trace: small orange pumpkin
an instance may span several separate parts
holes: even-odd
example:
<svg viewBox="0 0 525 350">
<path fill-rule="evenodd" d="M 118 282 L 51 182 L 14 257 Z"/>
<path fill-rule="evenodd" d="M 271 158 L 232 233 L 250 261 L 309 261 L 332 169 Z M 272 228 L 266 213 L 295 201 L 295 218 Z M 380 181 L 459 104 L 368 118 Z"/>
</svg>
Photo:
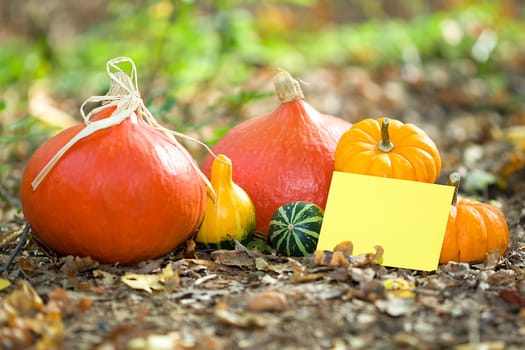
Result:
<svg viewBox="0 0 525 350">
<path fill-rule="evenodd" d="M 433 183 L 435 182 L 441 169 L 441 159 L 436 145 L 425 132 L 415 125 L 388 118 L 381 118 L 377 119 L 365 119 L 353 125 L 340 139 L 334 154 L 335 162 L 335 170 L 345 172 Z"/>
<path fill-rule="evenodd" d="M 445 235 L 440 257 L 440 263 L 445 263 L 449 261 L 466 262 L 482 261 L 486 258 L 487 254 L 495 253 L 499 256 L 503 255 L 507 248 L 509 241 L 509 230 L 503 213 L 497 208 L 488 204 L 468 199 L 461 199 L 458 203 L 457 195 L 460 179 L 459 173 L 452 173 L 449 178 L 449 185 L 455 186 L 455 191 L 448 221 Z"/>
</svg>

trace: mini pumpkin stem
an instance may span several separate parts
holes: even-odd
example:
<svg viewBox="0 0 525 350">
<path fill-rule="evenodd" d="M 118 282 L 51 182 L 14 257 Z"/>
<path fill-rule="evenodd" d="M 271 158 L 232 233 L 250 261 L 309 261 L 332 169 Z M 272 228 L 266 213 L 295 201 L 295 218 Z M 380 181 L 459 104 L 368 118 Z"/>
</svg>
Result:
<svg viewBox="0 0 525 350">
<path fill-rule="evenodd" d="M 454 172 L 449 175 L 448 184 L 450 186 L 454 186 L 454 192 L 451 204 L 455 206 L 457 203 L 457 201 L 459 186 L 461 178 L 460 174 L 458 172 Z"/>
<path fill-rule="evenodd" d="M 304 99 L 304 95 L 298 81 L 292 77 L 287 71 L 282 71 L 274 76 L 273 81 L 275 88 L 276 93 L 281 103 L 285 103 L 295 101 L 300 99 Z"/>
<path fill-rule="evenodd" d="M 379 149 L 384 152 L 391 152 L 394 146 L 392 142 L 391 141 L 389 134 L 388 127 L 390 123 L 389 118 L 384 118 L 382 119 L 381 128 L 381 133 L 382 137 L 381 141 L 378 146 Z"/>
</svg>

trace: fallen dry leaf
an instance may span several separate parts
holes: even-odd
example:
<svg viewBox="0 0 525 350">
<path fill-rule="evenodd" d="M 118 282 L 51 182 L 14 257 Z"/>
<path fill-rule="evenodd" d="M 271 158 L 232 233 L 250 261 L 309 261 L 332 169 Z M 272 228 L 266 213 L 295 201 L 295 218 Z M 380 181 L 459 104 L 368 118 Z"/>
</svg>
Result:
<svg viewBox="0 0 525 350">
<path fill-rule="evenodd" d="M 303 265 L 298 261 L 292 258 L 288 258 L 289 264 L 292 270 L 292 274 L 289 279 L 290 282 L 295 283 L 306 283 L 325 278 L 325 274 L 321 273 L 309 273 L 304 265 Z"/>
<path fill-rule="evenodd" d="M 282 274 L 288 272 L 292 272 L 292 268 L 289 262 L 283 263 L 272 264 L 268 263 L 268 261 L 261 257 L 257 257 L 256 259 L 255 257 L 255 266 L 258 271 L 275 272 L 273 273 Z"/>
<path fill-rule="evenodd" d="M 178 274 L 178 270 L 174 271 L 171 262 L 158 274 L 138 274 L 127 272 L 120 278 L 122 282 L 133 289 L 142 290 L 148 293 L 152 293 L 154 291 L 172 291 L 180 286 L 180 279 Z"/>
<path fill-rule="evenodd" d="M 8 317 L 9 324 L 15 324 L 17 318 L 30 317 L 41 311 L 44 305 L 43 301 L 33 288 L 30 283 L 24 280 L 20 280 L 17 285 L 17 289 L 6 296 L 3 300 L 2 306 Z"/>
<path fill-rule="evenodd" d="M 61 266 L 61 271 L 65 272 L 69 276 L 74 276 L 80 273 L 95 269 L 99 266 L 99 261 L 94 260 L 90 257 L 77 257 L 79 256 L 74 257 L 70 255 L 60 259 L 63 263 L 62 268 Z"/>
<path fill-rule="evenodd" d="M 97 285 L 107 289 L 113 287 L 116 282 L 119 278 L 117 276 L 109 272 L 99 269 L 97 269 L 92 272 L 94 277 L 97 282 Z"/>
<path fill-rule="evenodd" d="M 216 337 L 210 336 L 205 336 L 201 338 L 189 337 L 179 332 L 171 332 L 167 334 L 150 334 L 146 336 L 136 337 L 127 342 L 127 349 L 132 350 L 171 350 L 175 349 L 180 350 L 188 349 L 197 350 L 219 350 L 223 348 L 220 342 Z"/>
<path fill-rule="evenodd" d="M 241 268 L 251 268 L 255 266 L 255 262 L 254 258 L 248 255 L 246 251 L 230 250 L 217 250 L 211 253 L 211 258 L 215 263 L 220 264 L 227 266 L 233 266 Z"/>
<path fill-rule="evenodd" d="M 136 274 L 127 272 L 121 277 L 121 281 L 128 286 L 134 289 L 138 290 L 142 290 L 148 293 L 152 293 L 155 290 L 159 291 L 164 290 L 164 287 L 160 281 L 161 277 L 160 275 L 152 274 Z"/>
<path fill-rule="evenodd" d="M 371 280 L 363 281 L 360 288 L 356 288 L 350 287 L 342 297 L 343 300 L 348 300 L 356 298 L 359 299 L 373 302 L 377 300 L 385 298 L 385 290 L 383 284 L 377 280 L 373 279 Z"/>
<path fill-rule="evenodd" d="M 64 315 L 68 316 L 75 315 L 86 310 L 92 306 L 92 300 L 87 298 L 73 299 L 65 289 L 56 289 L 51 291 L 46 304 L 28 281 L 20 280 L 16 289 L 5 297 L 2 302 L 2 310 L 5 314 L 5 324 L 0 323 L 0 329 L 8 329 L 6 333 L 2 332 L 0 339 L 8 342 L 0 344 L 17 344 L 18 348 L 30 348 L 33 344 L 36 349 L 57 350 L 63 348 L 63 342 L 65 335 L 65 327 L 62 320 Z"/>
<path fill-rule="evenodd" d="M 408 314 L 414 310 L 414 298 L 400 298 L 386 293 L 386 299 L 380 299 L 375 301 L 374 303 L 379 310 L 393 317 L 397 317 Z"/>
<path fill-rule="evenodd" d="M 383 285 L 387 293 L 399 298 L 415 298 L 415 282 L 406 280 L 403 278 L 399 277 L 397 278 L 389 278 L 383 281 Z"/>
<path fill-rule="evenodd" d="M 350 259 L 350 256 L 345 256 L 342 252 L 338 251 L 333 252 L 329 251 L 323 251 L 315 250 L 314 253 L 314 262 L 318 265 L 322 266 L 343 267 L 349 267 L 356 262 Z"/>
<path fill-rule="evenodd" d="M 353 252 L 353 243 L 350 241 L 345 241 L 336 245 L 333 250 L 334 252 L 339 251 L 345 255 L 347 256 L 351 256 Z"/>
<path fill-rule="evenodd" d="M 11 282 L 8 280 L 1 278 L 0 279 L 0 291 L 1 291 L 10 287 L 11 286 Z"/>
<path fill-rule="evenodd" d="M 84 297 L 76 298 L 72 297 L 71 293 L 66 290 L 62 288 L 57 288 L 49 293 L 49 299 L 47 307 L 51 307 L 53 305 L 60 310 L 61 314 L 65 316 L 72 316 L 80 312 L 83 312 L 88 309 L 93 305 L 93 300 L 89 298 Z"/>
<path fill-rule="evenodd" d="M 517 290 L 509 288 L 503 288 L 499 290 L 499 296 L 504 300 L 511 304 L 516 305 L 520 307 L 525 309 L 525 296 L 523 295 Z"/>
<path fill-rule="evenodd" d="M 393 336 L 393 340 L 395 344 L 412 349 L 423 349 L 425 348 L 425 344 L 416 336 L 415 335 L 404 332 L 398 332 Z"/>
<path fill-rule="evenodd" d="M 488 282 L 491 286 L 496 287 L 512 287 L 516 278 L 516 274 L 515 271 L 511 270 L 501 270 L 495 272 L 488 277 Z"/>
<path fill-rule="evenodd" d="M 103 294 L 107 292 L 106 289 L 96 286 L 92 283 L 88 281 L 82 281 L 78 279 L 78 274 L 95 269 L 99 266 L 99 263 L 90 257 L 79 257 L 67 256 L 61 259 L 62 265 L 60 269 L 67 277 L 69 283 L 77 289 L 88 292 L 91 292 L 99 294 Z"/>
<path fill-rule="evenodd" d="M 354 250 L 351 242 L 347 241 L 339 244 L 331 251 L 326 250 L 322 251 L 316 250 L 314 253 L 314 263 L 321 266 L 344 267 L 359 267 L 371 264 L 381 264 L 384 251 L 381 246 L 375 246 L 375 253 L 369 253 L 357 255 L 358 256 L 346 255 Z"/>
<path fill-rule="evenodd" d="M 267 326 L 268 322 L 266 318 L 257 314 L 248 312 L 244 313 L 237 313 L 230 310 L 228 306 L 225 302 L 219 302 L 216 306 L 214 311 L 215 315 L 219 321 L 227 325 L 232 326 L 243 328 L 262 327 Z"/>
<path fill-rule="evenodd" d="M 280 312 L 285 310 L 288 306 L 286 295 L 280 292 L 271 291 L 259 293 L 250 297 L 247 303 L 247 310 L 255 312 L 262 312 L 266 311 L 273 312 Z"/>
<path fill-rule="evenodd" d="M 504 350 L 505 348 L 505 343 L 502 341 L 496 341 L 492 342 L 488 342 L 472 343 L 458 345 L 454 347 L 454 350 Z"/>
<path fill-rule="evenodd" d="M 179 270 L 174 270 L 172 266 L 172 262 L 168 263 L 164 269 L 162 269 L 160 281 L 164 286 L 164 289 L 168 292 L 174 291 L 180 287 L 180 281 Z"/>
<path fill-rule="evenodd" d="M 194 240 L 192 239 L 188 239 L 185 244 L 184 255 L 185 258 L 197 258 L 196 248 L 196 244 Z"/>
</svg>

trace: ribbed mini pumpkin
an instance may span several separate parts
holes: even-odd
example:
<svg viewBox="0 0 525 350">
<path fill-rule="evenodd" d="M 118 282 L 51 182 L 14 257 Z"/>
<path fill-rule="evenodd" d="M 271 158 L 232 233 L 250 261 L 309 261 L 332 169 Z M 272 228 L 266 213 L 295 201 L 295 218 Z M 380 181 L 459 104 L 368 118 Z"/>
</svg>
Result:
<svg viewBox="0 0 525 350">
<path fill-rule="evenodd" d="M 504 214 L 497 208 L 486 203 L 464 198 L 457 201 L 460 178 L 459 173 L 452 173 L 449 177 L 449 185 L 455 186 L 455 191 L 451 207 L 444 239 L 440 256 L 440 263 L 445 263 L 449 261 L 464 262 L 477 262 L 485 260 L 488 254 L 495 254 L 501 257 L 506 251 L 509 243 L 510 235 L 507 223 Z"/>
<path fill-rule="evenodd" d="M 255 205 L 257 218 L 256 230 L 267 235 L 271 216 L 280 206 L 293 201 L 307 201 L 325 207 L 334 166 L 334 152 L 338 141 L 342 134 L 350 128 L 351 124 L 343 119 L 319 113 L 305 101 L 299 83 L 286 72 L 280 72 L 274 78 L 274 85 L 281 104 L 275 111 L 240 123 L 227 132 L 211 149 L 216 153 L 227 154 L 235 165 L 233 172 L 233 180 L 246 191 Z M 213 157 L 208 156 L 201 165 L 203 172 L 209 176 Z"/>
<path fill-rule="evenodd" d="M 87 115 L 85 124 L 71 127 L 53 137 L 39 147 L 27 163 L 21 183 L 21 196 L 23 212 L 35 237 L 47 247 L 63 255 L 89 256 L 102 262 L 128 264 L 159 257 L 168 253 L 190 237 L 198 227 L 203 219 L 206 199 L 206 179 L 191 156 L 176 140 L 160 129 L 145 108 L 131 79 L 123 72 L 111 73 L 112 81 L 109 96 L 98 96 L 92 100 L 110 102 L 98 108 L 99 112 Z M 119 58 L 108 62 L 108 74 L 112 66 L 130 59 Z"/>
<path fill-rule="evenodd" d="M 430 183 L 434 183 L 438 177 L 441 169 L 441 159 L 436 145 L 424 131 L 415 125 L 388 118 L 380 118 L 378 119 L 364 119 L 353 125 L 340 139 L 335 152 L 335 170 L 344 172 L 417 181 Z"/>
</svg>

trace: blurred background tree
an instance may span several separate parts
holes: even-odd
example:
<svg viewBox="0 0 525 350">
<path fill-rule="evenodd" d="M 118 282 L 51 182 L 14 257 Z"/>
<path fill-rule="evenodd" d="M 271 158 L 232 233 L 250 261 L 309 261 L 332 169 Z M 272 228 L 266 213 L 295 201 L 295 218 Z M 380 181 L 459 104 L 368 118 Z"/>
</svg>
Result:
<svg viewBox="0 0 525 350">
<path fill-rule="evenodd" d="M 304 86 L 307 94 L 322 111 L 344 117 L 352 121 L 386 111 L 396 111 L 396 104 L 383 102 L 396 94 L 396 85 L 377 86 L 367 81 L 374 72 L 381 72 L 383 78 L 395 70 L 404 83 L 415 89 L 425 89 L 421 82 L 430 79 L 436 84 L 460 85 L 463 75 L 477 75 L 483 80 L 477 106 L 486 103 L 486 95 L 499 96 L 501 108 L 515 108 L 523 102 L 523 95 L 512 93 L 523 88 L 523 79 L 501 74 L 525 66 L 524 7 L 519 0 L 496 1 L 450 0 L 431 1 L 401 0 L 366 1 L 308 0 L 276 0 L 264 2 L 245 0 L 196 1 L 188 0 L 25 0 L 3 0 L 0 5 L 0 156 L 3 174 L 14 163 L 22 163 L 36 147 L 53 133 L 78 121 L 80 104 L 89 96 L 104 94 L 109 84 L 104 67 L 108 59 L 119 56 L 130 56 L 137 64 L 140 90 L 147 105 L 162 123 L 171 128 L 194 135 L 211 144 L 238 121 L 272 110 L 276 105 L 271 86 L 271 77 L 280 67 L 311 83 Z M 445 98 L 461 106 L 461 94 L 452 89 Z M 335 72 L 324 85 L 312 72 Z M 443 77 L 443 66 L 455 73 Z M 319 89 L 331 90 L 330 97 Z M 351 90 L 339 88 L 351 85 Z M 359 104 L 360 98 L 369 104 Z"/>
</svg>

